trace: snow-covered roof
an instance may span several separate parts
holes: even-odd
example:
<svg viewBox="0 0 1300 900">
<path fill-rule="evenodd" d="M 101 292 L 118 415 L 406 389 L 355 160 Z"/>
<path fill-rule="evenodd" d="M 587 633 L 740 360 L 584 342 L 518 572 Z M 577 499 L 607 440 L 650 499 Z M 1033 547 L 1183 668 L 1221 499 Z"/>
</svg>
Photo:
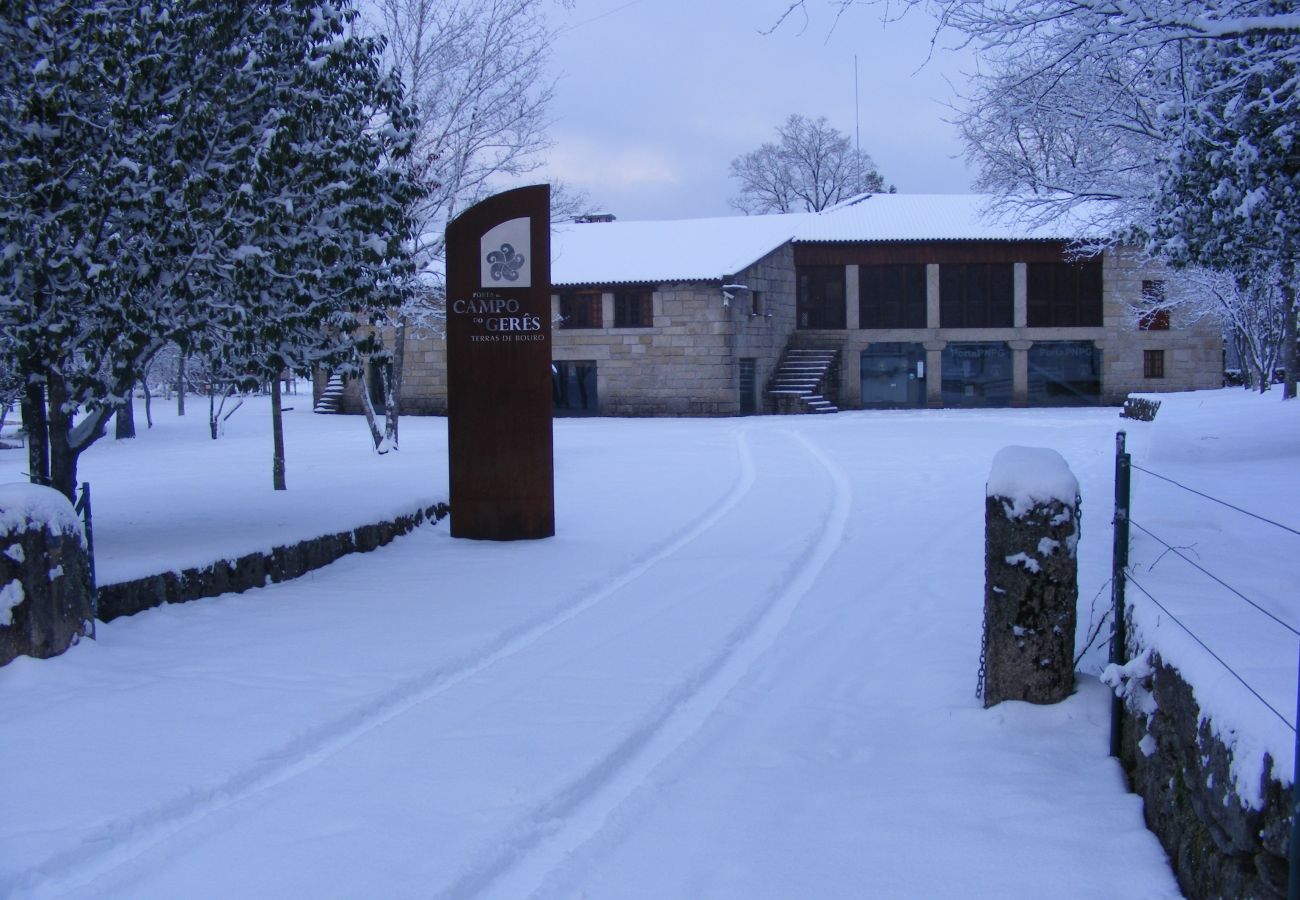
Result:
<svg viewBox="0 0 1300 900">
<path fill-rule="evenodd" d="M 1088 236 L 1094 231 L 1080 221 L 1060 218 L 1046 225 L 997 214 L 993 198 L 988 195 L 875 194 L 811 215 L 794 238 L 801 242 L 876 242 L 974 240 L 978 241 L 1069 240 Z"/>
<path fill-rule="evenodd" d="M 656 221 L 635 221 L 562 225 L 552 231 L 552 283 L 562 285 L 717 280 L 732 276 L 794 238 L 800 224 L 813 214 L 791 214 Z"/>
<path fill-rule="evenodd" d="M 845 203 L 822 212 L 678 220 L 574 224 L 556 227 L 552 236 L 552 283 L 559 285 L 574 285 L 716 280 L 734 276 L 786 242 L 881 242 L 971 240 L 1070 240 L 1090 236 L 1094 230 L 1079 222 L 1061 220 L 1046 226 L 987 215 L 991 199 L 988 195 L 877 194 Z"/>
</svg>

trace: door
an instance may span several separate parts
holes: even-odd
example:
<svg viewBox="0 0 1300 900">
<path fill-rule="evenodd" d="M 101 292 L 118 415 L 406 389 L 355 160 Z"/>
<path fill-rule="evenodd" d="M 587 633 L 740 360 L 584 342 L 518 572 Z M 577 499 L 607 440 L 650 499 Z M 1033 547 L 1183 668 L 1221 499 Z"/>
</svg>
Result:
<svg viewBox="0 0 1300 900">
<path fill-rule="evenodd" d="M 926 354 L 923 345 L 915 343 L 876 343 L 868 346 L 861 354 L 861 394 L 863 407 L 920 407 L 925 405 Z"/>
</svg>

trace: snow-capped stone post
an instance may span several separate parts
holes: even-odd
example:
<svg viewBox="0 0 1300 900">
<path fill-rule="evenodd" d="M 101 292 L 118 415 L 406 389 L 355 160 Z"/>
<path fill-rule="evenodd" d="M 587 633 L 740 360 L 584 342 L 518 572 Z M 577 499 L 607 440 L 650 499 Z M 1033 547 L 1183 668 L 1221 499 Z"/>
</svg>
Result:
<svg viewBox="0 0 1300 900">
<path fill-rule="evenodd" d="M 1050 449 L 1012 446 L 1001 449 L 994 459 L 986 491 L 986 572 L 983 647 L 983 699 L 986 708 L 1007 699 L 1050 704 L 1066 699 L 1074 690 L 1074 653 L 1077 609 L 1077 543 L 1079 535 L 1080 500 L 1077 480 L 1060 454 Z"/>
<path fill-rule="evenodd" d="M 94 637 L 94 589 L 81 524 L 71 503 L 58 490 L 28 483 L 0 484 L 0 666 L 21 655 L 45 658 L 59 655 L 83 637 Z"/>
<path fill-rule="evenodd" d="M 448 447 L 451 531 L 453 537 L 493 540 L 537 539 L 554 535 L 549 185 L 535 185 L 495 195 L 466 210 L 447 227 L 447 317 Z"/>
</svg>

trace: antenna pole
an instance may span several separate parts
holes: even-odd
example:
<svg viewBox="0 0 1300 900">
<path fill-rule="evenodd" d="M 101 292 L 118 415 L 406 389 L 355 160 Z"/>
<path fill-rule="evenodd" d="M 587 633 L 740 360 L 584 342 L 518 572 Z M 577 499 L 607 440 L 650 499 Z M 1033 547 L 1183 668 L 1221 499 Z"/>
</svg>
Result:
<svg viewBox="0 0 1300 900">
<path fill-rule="evenodd" d="M 858 183 L 855 187 L 855 191 L 861 187 L 862 180 L 861 165 L 859 98 L 858 56 L 854 53 L 854 88 L 855 110 L 855 165 Z"/>
</svg>

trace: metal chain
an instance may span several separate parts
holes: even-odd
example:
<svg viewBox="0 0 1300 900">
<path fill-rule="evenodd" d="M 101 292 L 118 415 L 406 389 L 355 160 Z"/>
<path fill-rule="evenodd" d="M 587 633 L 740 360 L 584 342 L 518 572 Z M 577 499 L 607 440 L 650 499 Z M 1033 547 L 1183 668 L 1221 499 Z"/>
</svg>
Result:
<svg viewBox="0 0 1300 900">
<path fill-rule="evenodd" d="M 987 641 L 987 632 L 986 621 L 982 618 L 981 637 L 981 641 L 977 681 L 976 698 L 982 700 L 984 696 Z"/>
</svg>

